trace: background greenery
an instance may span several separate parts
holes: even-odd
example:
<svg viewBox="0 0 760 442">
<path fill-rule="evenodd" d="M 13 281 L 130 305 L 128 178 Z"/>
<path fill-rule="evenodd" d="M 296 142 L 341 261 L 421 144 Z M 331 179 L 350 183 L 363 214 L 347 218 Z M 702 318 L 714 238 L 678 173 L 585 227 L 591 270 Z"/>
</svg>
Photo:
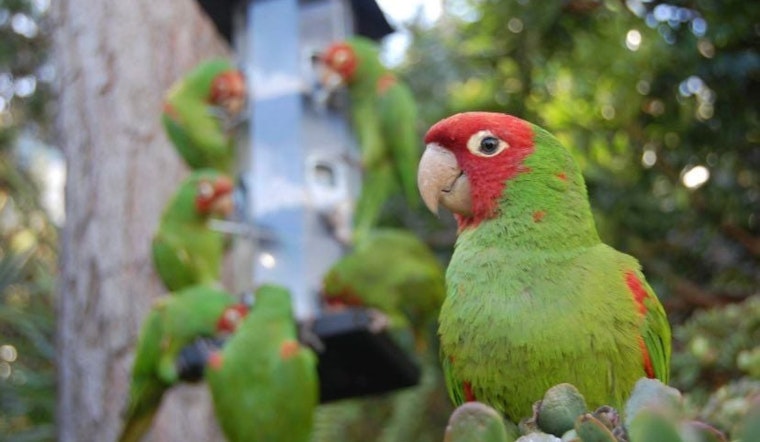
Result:
<svg viewBox="0 0 760 442">
<path fill-rule="evenodd" d="M 760 57 L 760 2 L 733 0 L 647 1 L 643 0 L 483 1 L 452 0 L 444 2 L 444 14 L 432 28 L 409 23 L 413 43 L 399 71 L 417 95 L 421 111 L 420 131 L 451 113 L 469 110 L 489 110 L 512 113 L 542 125 L 563 139 L 582 166 L 602 236 L 611 245 L 639 257 L 651 284 L 663 300 L 675 329 L 674 385 L 686 392 L 695 414 L 729 432 L 749 396 L 760 391 L 760 310 L 756 299 L 737 305 L 760 292 Z M 56 229 L 41 204 L 40 185 L 26 168 L 18 140 L 30 139 L 49 141 L 48 122 L 50 68 L 46 63 L 47 32 L 46 1 L 0 0 L 0 433 L 12 440 L 50 440 L 54 433 L 54 318 L 53 285 L 56 275 Z M 451 221 L 435 219 L 423 211 L 406 216 L 446 257 L 453 237 Z M 428 408 L 434 419 L 429 425 L 444 431 L 440 395 L 432 395 Z M 367 426 L 378 429 L 376 418 Z"/>
<path fill-rule="evenodd" d="M 42 203 L 42 190 L 44 183 L 32 165 L 44 160 L 46 149 L 39 143 L 49 140 L 49 113 L 50 83 L 53 74 L 47 62 L 48 26 L 45 17 L 47 5 L 44 1 L 2 0 L 0 4 L 0 439 L 17 441 L 52 440 L 54 435 L 55 386 L 54 363 L 54 311 L 53 288 L 56 276 L 57 231 Z"/>
</svg>

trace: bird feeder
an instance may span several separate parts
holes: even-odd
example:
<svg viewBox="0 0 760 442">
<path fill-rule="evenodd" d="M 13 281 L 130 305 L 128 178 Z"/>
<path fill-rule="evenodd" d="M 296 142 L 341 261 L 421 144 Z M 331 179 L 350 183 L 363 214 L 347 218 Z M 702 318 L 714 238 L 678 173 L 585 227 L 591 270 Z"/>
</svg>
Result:
<svg viewBox="0 0 760 442">
<path fill-rule="evenodd" d="M 237 222 L 249 226 L 253 234 L 235 240 L 235 266 L 248 266 L 251 281 L 242 281 L 250 287 L 265 283 L 275 283 L 288 288 L 292 293 L 296 318 L 318 343 L 308 342 L 317 349 L 322 402 L 389 391 L 417 384 L 420 369 L 386 332 L 372 326 L 372 316 L 367 309 L 352 308 L 336 313 L 322 311 L 319 300 L 322 276 L 345 251 L 351 234 L 353 208 L 361 183 L 357 149 L 348 123 L 345 97 L 333 96 L 328 101 L 319 84 L 312 57 L 331 43 L 357 33 L 377 40 L 393 31 L 374 0 L 300 0 L 198 1 L 233 47 L 237 63 L 246 77 L 248 96 L 247 117 L 239 132 L 237 167 Z"/>
</svg>

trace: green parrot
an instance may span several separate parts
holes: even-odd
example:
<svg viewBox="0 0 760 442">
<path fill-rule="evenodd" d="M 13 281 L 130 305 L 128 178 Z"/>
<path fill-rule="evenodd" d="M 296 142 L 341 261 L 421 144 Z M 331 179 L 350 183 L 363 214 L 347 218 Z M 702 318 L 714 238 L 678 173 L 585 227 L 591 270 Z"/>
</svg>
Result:
<svg viewBox="0 0 760 442">
<path fill-rule="evenodd" d="M 424 242 L 412 233 L 402 229 L 378 228 L 372 230 L 357 243 L 352 250 L 333 264 L 323 278 L 322 297 L 328 306 L 363 306 L 377 309 L 388 317 L 390 330 L 401 330 L 412 327 L 417 349 L 421 349 L 429 343 L 425 333 L 430 326 L 434 327 L 445 294 L 443 265 Z"/>
<path fill-rule="evenodd" d="M 135 442 L 140 440 L 150 427 L 154 416 L 158 410 L 164 392 L 178 382 L 178 372 L 175 364 L 181 349 L 200 337 L 213 336 L 217 333 L 218 325 L 228 307 L 234 304 L 235 300 L 231 294 L 209 285 L 194 285 L 178 291 L 170 296 L 163 296 L 156 301 L 143 323 L 137 344 L 132 370 L 132 377 L 127 405 L 124 414 L 124 426 L 118 440 L 122 442 Z"/>
<path fill-rule="evenodd" d="M 353 37 L 343 41 L 335 43 L 327 48 L 320 58 L 325 74 L 321 80 L 331 89 L 344 84 L 349 91 L 351 120 L 353 131 L 357 139 L 361 156 L 361 165 L 363 173 L 361 191 L 354 214 L 354 236 L 358 239 L 376 225 L 383 206 L 391 196 L 401 193 L 411 208 L 419 206 L 419 195 L 415 186 L 417 163 L 420 155 L 419 136 L 416 128 L 417 118 L 417 107 L 410 89 L 382 64 L 378 55 L 378 45 L 373 41 L 363 37 Z"/>
<path fill-rule="evenodd" d="M 201 63 L 173 85 L 166 95 L 162 117 L 162 121 L 170 139 L 185 162 L 191 169 L 212 168 L 228 173 L 233 173 L 232 166 L 234 158 L 234 135 L 231 127 L 243 109 L 246 98 L 246 87 L 243 75 L 229 61 L 222 59 L 213 59 Z"/>
<path fill-rule="evenodd" d="M 308 440 L 313 424 L 313 415 L 319 399 L 319 390 L 316 354 L 299 343 L 296 323 L 293 314 L 290 293 L 282 287 L 266 284 L 257 289 L 253 306 L 221 350 L 212 353 L 206 366 L 205 377 L 212 395 L 215 412 L 225 436 L 230 442 L 245 441 L 283 441 L 296 442 Z"/>
<path fill-rule="evenodd" d="M 219 280 L 225 243 L 225 234 L 209 229 L 208 223 L 211 218 L 223 218 L 229 215 L 233 209 L 232 191 L 233 183 L 229 177 L 213 169 L 202 169 L 193 172 L 182 183 L 162 213 L 157 230 L 152 240 L 152 255 L 154 266 L 159 276 L 169 291 L 175 291 L 184 287 L 204 282 L 213 282 Z"/>
<path fill-rule="evenodd" d="M 430 397 L 443 386 L 437 360 L 437 341 L 435 332 L 439 310 L 445 296 L 444 267 L 428 246 L 412 233 L 404 229 L 376 228 L 360 239 L 351 251 L 334 263 L 323 278 L 322 296 L 329 309 L 344 306 L 362 306 L 376 309 L 388 317 L 387 331 L 419 363 L 422 372 L 419 385 L 386 396 L 391 413 L 383 421 L 383 429 L 377 436 L 376 441 L 416 440 L 420 435 L 420 423 L 424 421 Z M 348 425 L 350 403 L 344 402 L 346 408 L 341 410 L 339 405 L 317 415 L 325 437 L 318 437 L 314 440 L 327 440 L 334 432 L 333 428 Z M 379 403 L 365 403 L 366 408 L 376 409 Z"/>
<path fill-rule="evenodd" d="M 418 184 L 423 201 L 434 214 L 440 204 L 452 211 L 459 227 L 456 243 L 446 274 L 447 293 L 439 317 L 439 332 L 443 367 L 450 396 L 456 406 L 466 401 L 485 402 L 515 421 L 531 414 L 531 406 L 550 386 L 568 382 L 578 387 L 592 409 L 602 405 L 622 406 L 639 378 L 646 377 L 668 381 L 671 350 L 671 331 L 664 309 L 646 281 L 637 260 L 602 243 L 596 230 L 582 175 L 568 151 L 546 130 L 510 115 L 486 112 L 466 112 L 445 118 L 431 127 L 424 137 L 426 148 L 419 164 Z"/>
</svg>

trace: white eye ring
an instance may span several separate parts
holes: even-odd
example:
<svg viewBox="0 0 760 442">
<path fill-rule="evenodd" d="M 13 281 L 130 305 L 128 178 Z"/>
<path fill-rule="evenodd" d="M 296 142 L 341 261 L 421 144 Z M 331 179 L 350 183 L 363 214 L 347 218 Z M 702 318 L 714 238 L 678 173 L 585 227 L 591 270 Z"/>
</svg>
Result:
<svg viewBox="0 0 760 442">
<path fill-rule="evenodd" d="M 468 150 L 474 155 L 482 157 L 492 157 L 500 153 L 509 147 L 508 143 L 494 135 L 490 130 L 481 130 L 470 137 L 467 143 Z"/>
<path fill-rule="evenodd" d="M 345 64 L 347 62 L 350 57 L 349 51 L 345 49 L 341 49 L 341 50 L 336 51 L 333 57 L 336 66 L 341 66 Z"/>
<path fill-rule="evenodd" d="M 214 187 L 209 181 L 203 181 L 198 184 L 197 191 L 198 195 L 202 198 L 208 199 L 214 195 Z"/>
</svg>

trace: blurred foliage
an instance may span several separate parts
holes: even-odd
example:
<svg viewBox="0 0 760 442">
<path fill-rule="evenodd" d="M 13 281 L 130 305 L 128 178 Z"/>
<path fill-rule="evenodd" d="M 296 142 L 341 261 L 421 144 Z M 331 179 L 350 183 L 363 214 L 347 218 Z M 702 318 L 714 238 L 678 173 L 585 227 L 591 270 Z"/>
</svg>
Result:
<svg viewBox="0 0 760 442">
<path fill-rule="evenodd" d="M 425 127 L 452 113 L 470 110 L 509 112 L 538 124 L 553 132 L 572 150 L 585 175 L 600 232 L 605 241 L 640 258 L 651 283 L 665 303 L 673 320 L 678 323 L 696 309 L 736 301 L 758 292 L 760 284 L 760 221 L 757 210 L 760 200 L 760 64 L 760 2 L 704 0 L 666 2 L 637 0 L 487 1 L 448 0 L 443 17 L 433 27 L 411 26 L 413 41 L 402 72 L 419 99 Z M 705 167 L 710 179 L 698 186 L 702 167 L 685 176 L 695 166 Z"/>
<path fill-rule="evenodd" d="M 688 391 L 703 402 L 709 393 L 733 379 L 750 375 L 760 380 L 760 359 L 757 355 L 760 350 L 760 296 L 754 296 L 743 303 L 704 311 L 697 313 L 684 324 L 675 328 L 673 333 L 676 346 L 672 363 L 673 373 L 672 384 L 682 390 Z"/>
<path fill-rule="evenodd" d="M 683 391 L 690 413 L 696 418 L 710 423 L 729 434 L 735 434 L 754 397 L 760 397 L 760 296 L 753 296 L 742 303 L 698 312 L 682 325 L 674 329 L 675 346 L 672 364 L 673 369 L 671 384 Z"/>
<path fill-rule="evenodd" d="M 40 188 L 33 171 L 26 169 L 16 147 L 20 134 L 35 139 L 47 138 L 49 126 L 47 108 L 52 71 L 46 61 L 48 39 L 45 20 L 47 1 L 0 0 L 0 432 L 3 440 L 22 441 L 50 440 L 54 438 L 54 417 L 55 403 L 54 334 L 55 328 L 53 290 L 57 264 L 57 230 L 40 204 Z"/>
</svg>

